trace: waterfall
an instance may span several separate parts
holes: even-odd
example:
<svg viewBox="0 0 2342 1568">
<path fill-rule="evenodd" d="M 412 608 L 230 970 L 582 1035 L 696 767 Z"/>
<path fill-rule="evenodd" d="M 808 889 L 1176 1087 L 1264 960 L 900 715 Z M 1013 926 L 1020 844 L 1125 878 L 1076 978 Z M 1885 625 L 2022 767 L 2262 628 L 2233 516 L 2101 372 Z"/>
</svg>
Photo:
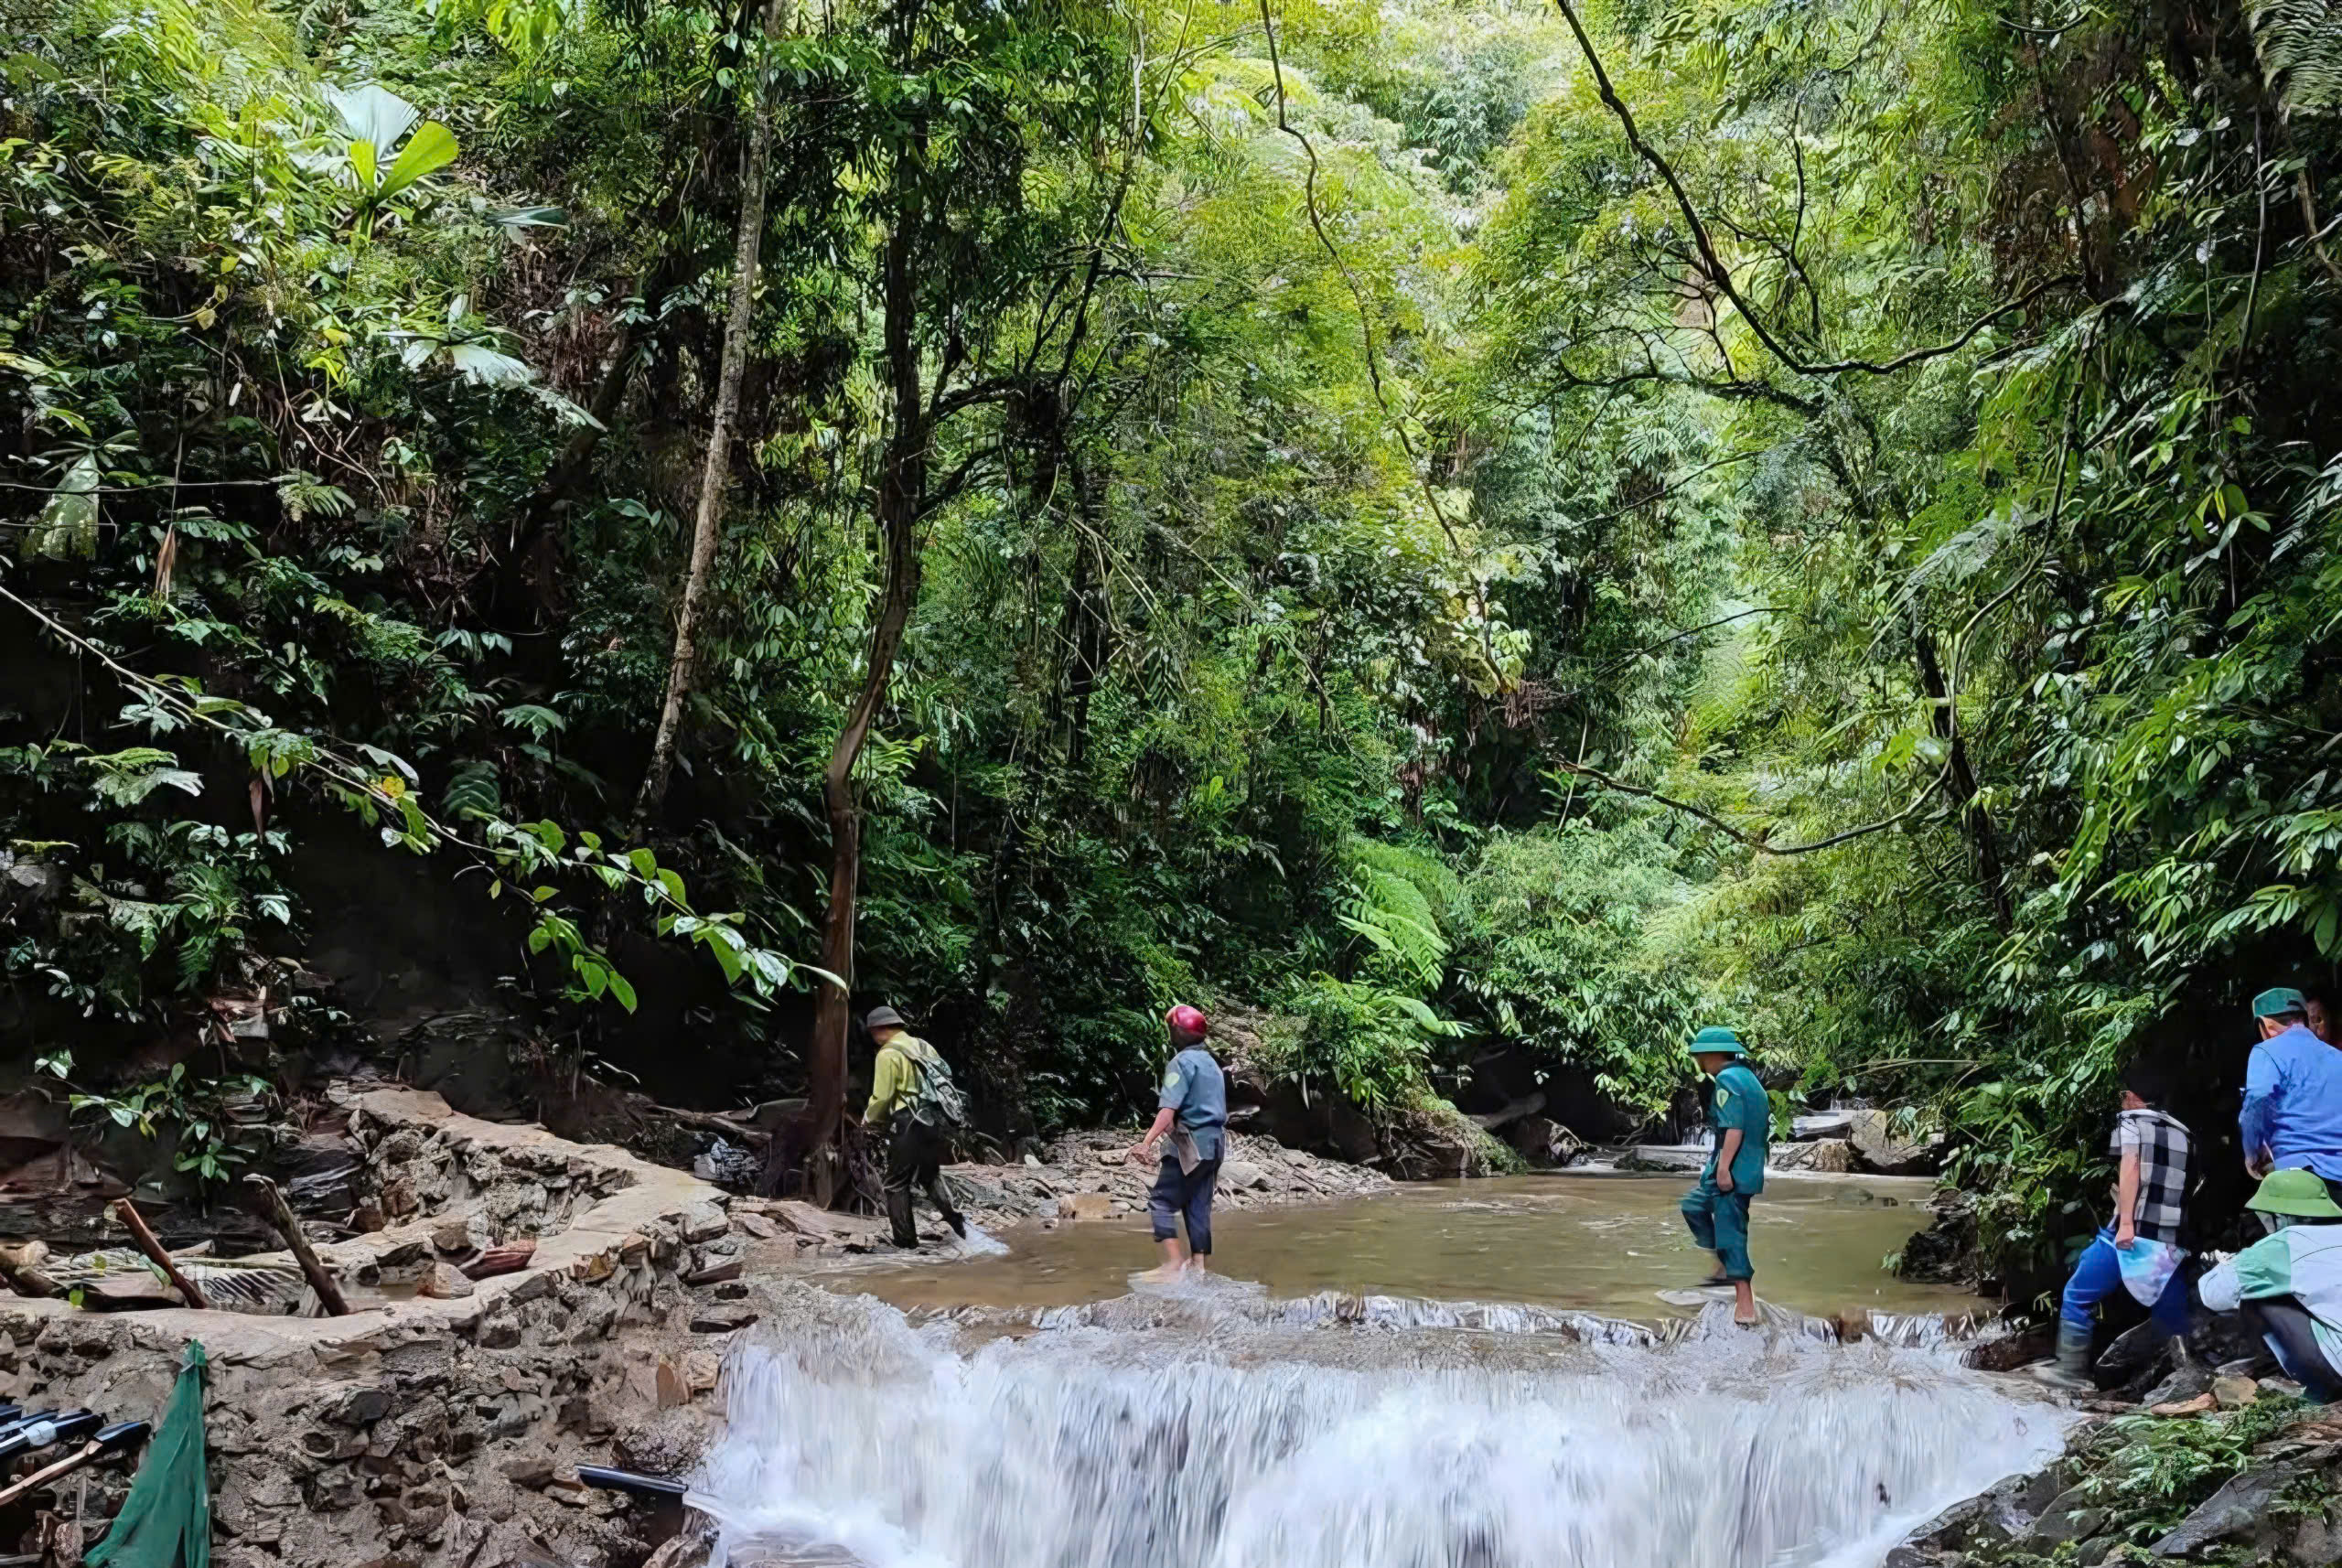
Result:
<svg viewBox="0 0 2342 1568">
<path fill-rule="evenodd" d="M 724 1521 L 726 1538 L 832 1547 L 803 1560 L 884 1568 L 1862 1568 L 1931 1514 L 2057 1452 L 2066 1418 L 2051 1406 L 2015 1401 L 1940 1356 L 1867 1343 L 1841 1348 L 1790 1335 L 1714 1334 L 1667 1346 L 1587 1344 L 1531 1336 L 1262 1326 L 1255 1316 L 1138 1332 L 1072 1328 L 968 1346 L 951 1324 L 919 1327 L 877 1304 L 833 1298 L 792 1317 L 790 1340 L 738 1347 L 725 1374 L 728 1432 L 710 1456 L 693 1498 Z"/>
</svg>

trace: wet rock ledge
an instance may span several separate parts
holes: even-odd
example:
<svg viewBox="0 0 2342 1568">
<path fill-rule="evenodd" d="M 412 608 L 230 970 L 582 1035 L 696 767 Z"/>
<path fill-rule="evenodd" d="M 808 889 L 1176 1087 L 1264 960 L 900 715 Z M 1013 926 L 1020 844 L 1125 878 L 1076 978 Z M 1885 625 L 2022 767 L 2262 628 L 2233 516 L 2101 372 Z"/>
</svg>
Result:
<svg viewBox="0 0 2342 1568">
<path fill-rule="evenodd" d="M 2342 1422 L 2277 1385 L 2234 1377 L 2216 1394 L 2165 1406 L 2175 1414 L 2134 1413 L 2079 1428 L 2061 1460 L 2033 1475 L 2014 1477 L 1939 1515 L 1888 1554 L 1884 1568 L 2091 1568 L 2100 1564 L 2154 1562 L 2307 1565 L 2342 1563 Z"/>
</svg>

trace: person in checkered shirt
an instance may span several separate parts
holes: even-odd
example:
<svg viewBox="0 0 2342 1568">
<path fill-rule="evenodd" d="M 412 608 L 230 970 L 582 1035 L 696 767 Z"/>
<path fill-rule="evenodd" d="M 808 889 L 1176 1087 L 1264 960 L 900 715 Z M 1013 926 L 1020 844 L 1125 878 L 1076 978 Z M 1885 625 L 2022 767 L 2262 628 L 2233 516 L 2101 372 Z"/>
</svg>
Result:
<svg viewBox="0 0 2342 1568">
<path fill-rule="evenodd" d="M 2120 1109 L 2109 1148 L 2119 1163 L 2113 1219 L 2081 1253 L 2064 1289 L 2056 1357 L 2032 1369 L 2038 1380 L 2064 1389 L 2091 1387 L 2089 1372 L 2095 1309 L 2100 1302 L 2124 1289 L 2149 1306 L 2159 1333 L 2183 1344 L 2189 1326 L 2188 1289 L 2178 1266 L 2186 1254 L 2179 1245 L 2193 1151 L 2188 1128 L 2161 1108 L 2165 1094 L 2158 1075 L 2137 1064 L 2124 1074 Z"/>
</svg>

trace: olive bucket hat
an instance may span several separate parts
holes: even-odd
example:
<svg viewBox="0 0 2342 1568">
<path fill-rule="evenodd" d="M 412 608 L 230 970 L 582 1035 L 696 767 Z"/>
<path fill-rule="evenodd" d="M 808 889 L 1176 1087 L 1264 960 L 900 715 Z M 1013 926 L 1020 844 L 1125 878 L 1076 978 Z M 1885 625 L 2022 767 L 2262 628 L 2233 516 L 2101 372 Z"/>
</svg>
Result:
<svg viewBox="0 0 2342 1568">
<path fill-rule="evenodd" d="M 1698 1031 L 1690 1043 L 1689 1049 L 1693 1056 L 1714 1054 L 1743 1058 L 1747 1054 L 1736 1035 L 1730 1028 L 1720 1026 L 1708 1026 Z"/>
<path fill-rule="evenodd" d="M 2329 1194 L 2324 1180 L 2308 1169 L 2280 1169 L 2266 1176 L 2245 1207 L 2261 1212 L 2308 1219 L 2342 1219 L 2342 1209 Z"/>
</svg>

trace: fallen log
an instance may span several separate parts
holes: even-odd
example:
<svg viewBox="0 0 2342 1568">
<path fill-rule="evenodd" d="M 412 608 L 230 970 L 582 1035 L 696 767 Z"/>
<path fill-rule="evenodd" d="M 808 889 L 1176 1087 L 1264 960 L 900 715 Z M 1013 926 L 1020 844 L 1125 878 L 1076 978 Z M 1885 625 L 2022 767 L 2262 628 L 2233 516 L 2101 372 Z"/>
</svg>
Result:
<svg viewBox="0 0 2342 1568">
<path fill-rule="evenodd" d="M 694 1112 L 661 1105 L 652 1102 L 644 1113 L 667 1120 L 680 1126 L 714 1133 L 750 1148 L 762 1148 L 769 1143 L 770 1133 L 751 1123 L 741 1122 L 723 1114 Z"/>
<path fill-rule="evenodd" d="M 529 1267 L 536 1249 L 536 1241 L 531 1240 L 487 1249 L 468 1263 L 462 1265 L 460 1272 L 467 1278 L 475 1282 L 495 1276 L 524 1270 Z"/>
<path fill-rule="evenodd" d="M 246 1185 L 255 1190 L 263 1208 L 263 1216 L 279 1232 L 328 1316 L 349 1316 L 350 1309 L 338 1285 L 311 1246 L 283 1190 L 266 1176 L 252 1174 L 246 1176 Z"/>
<path fill-rule="evenodd" d="M 165 1250 L 130 1199 L 125 1197 L 114 1201 L 113 1208 L 129 1230 L 137 1248 L 177 1290 L 187 1305 L 199 1310 L 209 1310 L 209 1304 L 199 1289 L 185 1275 L 168 1251 Z"/>
</svg>

